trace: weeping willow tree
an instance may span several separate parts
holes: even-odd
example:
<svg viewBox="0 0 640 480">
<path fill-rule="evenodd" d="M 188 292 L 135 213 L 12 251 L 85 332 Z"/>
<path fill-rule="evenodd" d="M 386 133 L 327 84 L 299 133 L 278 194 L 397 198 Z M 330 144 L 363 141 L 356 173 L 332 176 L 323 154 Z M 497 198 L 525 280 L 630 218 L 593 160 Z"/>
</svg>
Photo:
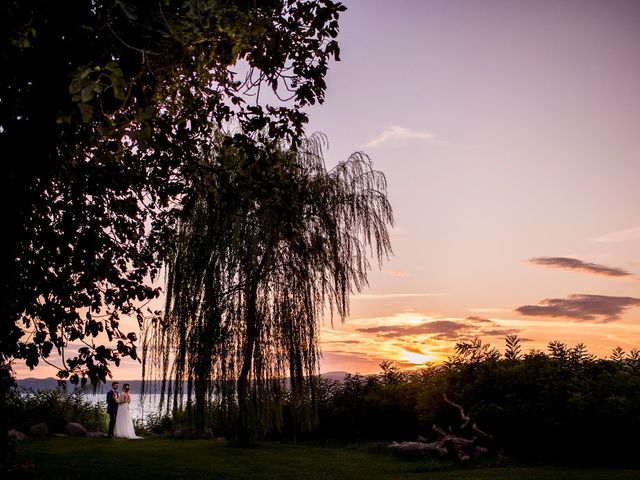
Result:
<svg viewBox="0 0 640 480">
<path fill-rule="evenodd" d="M 289 402 L 298 418 L 312 397 L 312 384 L 306 380 L 317 374 L 319 358 L 318 329 L 324 318 L 344 320 L 348 314 L 350 295 L 366 286 L 371 257 L 380 264 L 391 251 L 388 229 L 394 221 L 386 193 L 386 180 L 382 173 L 374 170 L 367 155 L 358 152 L 328 171 L 323 160 L 324 136 L 315 134 L 294 150 L 262 140 L 241 135 L 226 138 L 213 147 L 199 166 L 200 180 L 185 202 L 173 253 L 167 261 L 166 307 L 163 317 L 148 325 L 143 345 L 145 380 L 161 379 L 163 402 L 174 409 L 184 407 L 193 426 L 202 430 L 206 412 L 213 407 L 234 419 L 238 439 L 242 444 L 269 428 L 287 377 Z"/>
</svg>

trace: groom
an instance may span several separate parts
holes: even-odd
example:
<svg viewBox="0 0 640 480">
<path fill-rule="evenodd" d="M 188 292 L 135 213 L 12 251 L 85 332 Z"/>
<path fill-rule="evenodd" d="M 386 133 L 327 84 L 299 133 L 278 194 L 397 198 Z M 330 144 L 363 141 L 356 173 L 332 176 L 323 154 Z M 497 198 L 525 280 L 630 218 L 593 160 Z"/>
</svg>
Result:
<svg viewBox="0 0 640 480">
<path fill-rule="evenodd" d="M 107 412 L 109 416 L 108 438 L 113 438 L 114 430 L 118 408 L 118 397 L 119 395 L 117 390 L 119 386 L 118 382 L 112 382 L 112 388 L 107 394 Z"/>
</svg>

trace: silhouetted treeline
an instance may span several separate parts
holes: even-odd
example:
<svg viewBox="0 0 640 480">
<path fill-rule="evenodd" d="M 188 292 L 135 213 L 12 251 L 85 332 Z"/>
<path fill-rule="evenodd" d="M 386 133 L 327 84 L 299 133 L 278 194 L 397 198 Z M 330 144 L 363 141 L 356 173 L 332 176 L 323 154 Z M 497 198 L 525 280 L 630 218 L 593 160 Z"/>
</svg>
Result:
<svg viewBox="0 0 640 480">
<path fill-rule="evenodd" d="M 507 337 L 507 347 L 504 355 L 479 340 L 457 344 L 455 355 L 442 365 L 431 365 L 414 372 L 401 371 L 390 363 L 382 363 L 380 374 L 371 376 L 347 375 L 342 383 L 321 379 L 318 400 L 318 422 L 309 434 L 309 438 L 326 441 L 386 441 L 416 440 L 419 434 L 428 438 L 433 424 L 445 427 L 459 425 L 459 412 L 443 401 L 443 394 L 466 409 L 483 431 L 493 434 L 504 453 L 520 458 L 588 462 L 638 462 L 640 449 L 640 352 L 634 350 L 627 354 L 618 347 L 607 359 L 596 358 L 581 344 L 571 348 L 561 342 L 550 342 L 547 352 L 534 350 L 522 355 L 518 337 Z"/>
</svg>

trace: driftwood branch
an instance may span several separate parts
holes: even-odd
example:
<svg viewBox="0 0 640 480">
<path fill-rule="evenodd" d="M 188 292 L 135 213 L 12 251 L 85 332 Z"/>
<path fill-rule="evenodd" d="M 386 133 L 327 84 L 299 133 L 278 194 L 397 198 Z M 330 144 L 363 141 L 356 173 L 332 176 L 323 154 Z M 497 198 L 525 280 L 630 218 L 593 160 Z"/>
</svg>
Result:
<svg viewBox="0 0 640 480">
<path fill-rule="evenodd" d="M 466 415 L 462 406 L 451 401 L 447 398 L 446 394 L 443 393 L 443 398 L 446 403 L 458 409 L 463 423 L 461 427 L 461 429 L 465 429 L 471 421 L 471 417 Z"/>
<path fill-rule="evenodd" d="M 419 437 L 417 442 L 394 442 L 388 447 L 397 451 L 422 456 L 428 456 L 449 457 L 463 463 L 480 456 L 496 453 L 495 442 L 493 436 L 479 429 L 471 415 L 466 414 L 462 406 L 448 399 L 446 395 L 443 396 L 444 401 L 459 411 L 462 424 L 456 430 L 460 434 L 454 434 L 449 426 L 449 433 L 435 423 L 432 427 L 432 436 L 437 440 L 429 442 L 427 438 Z"/>
<path fill-rule="evenodd" d="M 478 428 L 476 423 L 470 415 L 465 414 L 463 407 L 451 401 L 447 398 L 446 394 L 443 394 L 443 398 L 445 402 L 459 410 L 463 423 L 460 429 L 463 430 L 469 429 L 478 437 L 486 440 L 491 442 L 495 442 L 493 436 L 485 432 Z"/>
</svg>

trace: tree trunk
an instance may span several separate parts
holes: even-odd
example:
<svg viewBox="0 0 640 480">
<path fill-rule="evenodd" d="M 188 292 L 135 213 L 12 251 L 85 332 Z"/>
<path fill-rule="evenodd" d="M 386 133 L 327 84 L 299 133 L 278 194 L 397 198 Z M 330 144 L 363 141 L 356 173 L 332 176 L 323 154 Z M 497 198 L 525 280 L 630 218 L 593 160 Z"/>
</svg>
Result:
<svg viewBox="0 0 640 480">
<path fill-rule="evenodd" d="M 257 294 L 257 282 L 254 282 L 247 297 L 246 336 L 244 351 L 244 357 L 241 370 L 238 379 L 237 389 L 238 399 L 238 409 L 237 440 L 241 446 L 247 446 L 251 443 L 251 438 L 249 416 L 249 403 L 248 399 L 249 389 L 249 374 L 253 360 L 254 351 L 257 338 L 257 308 L 256 304 Z"/>
<path fill-rule="evenodd" d="M 237 388 L 238 400 L 238 411 L 237 438 L 240 445 L 245 446 L 249 445 L 251 438 L 249 424 L 248 385 L 248 375 L 253 355 L 254 341 L 247 340 L 245 351 L 245 356 L 240 374 L 238 380 Z"/>
<path fill-rule="evenodd" d="M 12 464 L 14 459 L 15 450 L 8 440 L 9 419 L 8 417 L 7 402 L 9 391 L 14 384 L 14 381 L 9 366 L 0 360 L 0 472 L 8 471 Z"/>
</svg>

